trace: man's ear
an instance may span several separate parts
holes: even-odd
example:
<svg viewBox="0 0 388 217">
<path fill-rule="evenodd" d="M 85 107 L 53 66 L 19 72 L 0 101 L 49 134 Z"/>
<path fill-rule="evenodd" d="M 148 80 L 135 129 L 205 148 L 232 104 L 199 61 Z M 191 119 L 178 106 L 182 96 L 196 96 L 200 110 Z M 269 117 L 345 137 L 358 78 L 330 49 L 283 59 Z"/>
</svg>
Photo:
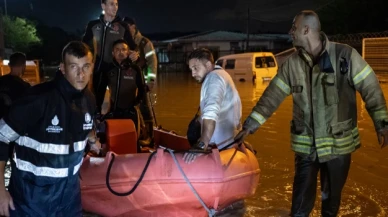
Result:
<svg viewBox="0 0 388 217">
<path fill-rule="evenodd" d="M 207 69 L 212 70 L 212 63 L 209 61 L 207 61 L 205 65 L 206 65 Z"/>
<path fill-rule="evenodd" d="M 305 35 L 309 33 L 310 30 L 308 25 L 306 25 L 304 29 L 304 33 Z"/>
<path fill-rule="evenodd" d="M 64 63 L 60 63 L 60 70 L 64 76 L 65 73 L 65 70 Z"/>
</svg>

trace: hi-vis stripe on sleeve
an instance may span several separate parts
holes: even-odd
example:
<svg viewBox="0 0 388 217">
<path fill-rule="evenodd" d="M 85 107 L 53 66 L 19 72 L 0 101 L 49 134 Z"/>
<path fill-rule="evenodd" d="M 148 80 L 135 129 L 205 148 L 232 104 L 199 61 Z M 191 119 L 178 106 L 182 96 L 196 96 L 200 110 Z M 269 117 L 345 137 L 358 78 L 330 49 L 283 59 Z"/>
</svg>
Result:
<svg viewBox="0 0 388 217">
<path fill-rule="evenodd" d="M 290 95 L 291 91 L 290 87 L 282 80 L 280 78 L 276 77 L 275 77 L 273 81 L 276 85 L 278 87 L 282 90 L 285 94 Z"/>
<path fill-rule="evenodd" d="M 372 118 L 374 121 L 379 120 L 383 120 L 388 119 L 388 112 L 385 110 L 380 110 L 382 111 L 377 111 L 373 113 L 372 114 Z"/>
<path fill-rule="evenodd" d="M 253 111 L 250 115 L 250 117 L 254 119 L 255 120 L 261 124 L 259 125 L 263 125 L 266 120 L 262 115 L 257 112 Z"/>
<path fill-rule="evenodd" d="M 19 136 L 19 134 L 14 131 L 2 118 L 0 121 L 0 142 L 5 142 L 3 143 L 9 144 L 9 142 L 16 140 Z"/>
<path fill-rule="evenodd" d="M 371 67 L 368 65 L 366 65 L 363 70 L 356 75 L 354 76 L 353 81 L 354 85 L 356 85 L 361 82 L 373 71 Z"/>
<path fill-rule="evenodd" d="M 145 54 L 145 58 L 146 58 L 154 54 L 155 54 L 155 50 L 151 50 L 153 51 L 150 51 Z"/>
</svg>

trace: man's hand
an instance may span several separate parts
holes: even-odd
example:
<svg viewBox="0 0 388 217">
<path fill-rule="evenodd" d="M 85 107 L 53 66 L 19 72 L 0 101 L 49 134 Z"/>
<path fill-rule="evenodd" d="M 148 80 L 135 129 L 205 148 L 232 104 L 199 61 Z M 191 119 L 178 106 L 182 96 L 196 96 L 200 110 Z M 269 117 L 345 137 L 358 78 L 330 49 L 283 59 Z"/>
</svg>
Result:
<svg viewBox="0 0 388 217">
<path fill-rule="evenodd" d="M 2 190 L 0 190 L 0 216 L 10 216 L 9 211 L 9 209 L 15 210 L 15 209 L 14 205 L 13 200 L 9 193 L 5 188 L 6 187 L 2 187 L 1 186 Z"/>
<path fill-rule="evenodd" d="M 186 152 L 183 157 L 183 160 L 188 164 L 193 163 L 197 157 L 202 155 L 204 154 L 198 153 Z M 202 142 L 200 142 L 196 145 L 194 146 L 189 150 L 207 150 L 208 146 L 208 145 Z"/>
<path fill-rule="evenodd" d="M 242 130 L 235 136 L 234 140 L 237 144 L 241 144 L 249 134 L 249 130 L 248 129 L 244 129 Z"/>
<path fill-rule="evenodd" d="M 381 146 L 381 148 L 385 148 L 388 144 L 388 129 L 386 128 L 384 128 L 378 132 L 378 141 Z"/>
<path fill-rule="evenodd" d="M 137 61 L 139 57 L 139 53 L 136 51 L 130 51 L 129 58 L 130 58 L 132 62 L 136 62 Z"/>
<path fill-rule="evenodd" d="M 90 146 L 90 150 L 89 152 L 94 155 L 97 156 L 100 154 L 101 146 L 102 148 L 100 141 L 98 140 L 96 140 L 95 143 L 91 143 Z"/>
</svg>

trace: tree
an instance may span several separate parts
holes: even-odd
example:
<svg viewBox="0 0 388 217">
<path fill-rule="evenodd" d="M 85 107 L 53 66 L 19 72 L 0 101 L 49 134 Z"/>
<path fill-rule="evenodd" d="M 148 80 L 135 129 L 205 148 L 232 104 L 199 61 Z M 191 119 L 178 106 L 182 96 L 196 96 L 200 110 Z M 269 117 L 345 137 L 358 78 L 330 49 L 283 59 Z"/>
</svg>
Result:
<svg viewBox="0 0 388 217">
<path fill-rule="evenodd" d="M 18 51 L 25 52 L 29 51 L 31 46 L 42 43 L 40 39 L 37 35 L 35 24 L 34 24 L 26 19 L 15 17 L 15 18 L 7 16 L 3 16 L 4 39 L 5 43 L 5 47 L 13 48 L 13 49 Z"/>
</svg>

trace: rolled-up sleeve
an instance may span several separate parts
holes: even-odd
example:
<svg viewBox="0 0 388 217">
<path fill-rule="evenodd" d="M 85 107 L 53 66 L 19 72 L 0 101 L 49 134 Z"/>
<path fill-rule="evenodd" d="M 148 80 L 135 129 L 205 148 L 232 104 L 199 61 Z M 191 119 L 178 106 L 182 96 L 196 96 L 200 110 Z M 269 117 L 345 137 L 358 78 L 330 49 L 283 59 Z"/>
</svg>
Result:
<svg viewBox="0 0 388 217">
<path fill-rule="evenodd" d="M 208 119 L 212 120 L 217 121 L 221 110 L 221 106 L 225 95 L 226 88 L 226 84 L 224 80 L 218 75 L 214 73 L 211 73 L 207 75 L 206 82 L 204 82 L 203 90 L 201 98 L 202 114 L 202 119 Z"/>
</svg>

